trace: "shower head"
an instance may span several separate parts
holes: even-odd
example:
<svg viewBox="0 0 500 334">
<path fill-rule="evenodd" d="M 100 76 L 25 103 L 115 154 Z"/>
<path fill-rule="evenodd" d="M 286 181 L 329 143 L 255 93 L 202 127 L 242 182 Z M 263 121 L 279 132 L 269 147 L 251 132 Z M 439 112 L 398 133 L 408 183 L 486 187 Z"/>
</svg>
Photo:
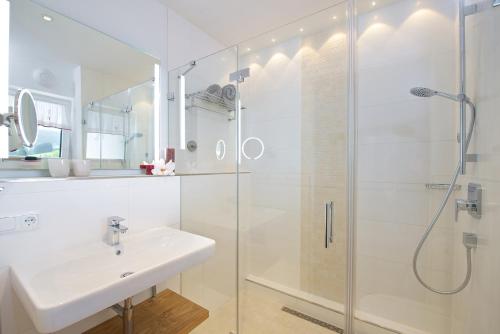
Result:
<svg viewBox="0 0 500 334">
<path fill-rule="evenodd" d="M 418 97 L 431 97 L 437 95 L 438 92 L 434 90 L 428 89 L 430 88 L 419 87 L 415 87 L 410 90 L 410 92 L 411 94 Z"/>
<path fill-rule="evenodd" d="M 423 87 L 415 87 L 411 89 L 410 88 L 410 93 L 415 96 L 420 97 L 427 97 L 439 96 L 456 101 L 460 101 L 460 97 L 456 95 L 446 93 L 438 91 Z"/>
</svg>

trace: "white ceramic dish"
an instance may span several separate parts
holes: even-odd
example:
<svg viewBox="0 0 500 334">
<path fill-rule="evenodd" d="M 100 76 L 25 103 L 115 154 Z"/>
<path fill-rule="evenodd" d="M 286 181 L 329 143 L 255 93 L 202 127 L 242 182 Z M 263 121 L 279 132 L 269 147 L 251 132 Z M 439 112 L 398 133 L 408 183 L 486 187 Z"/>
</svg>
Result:
<svg viewBox="0 0 500 334">
<path fill-rule="evenodd" d="M 70 172 L 70 167 L 71 163 L 69 159 L 47 159 L 48 162 L 49 172 L 52 177 L 61 178 L 68 177 Z"/>
<path fill-rule="evenodd" d="M 215 252 L 215 240 L 167 227 L 162 227 L 135 234 L 123 239 L 121 243 L 122 251 L 120 255 L 116 255 L 116 248 L 102 242 L 80 246 L 49 256 L 34 257 L 25 263 L 12 264 L 12 283 L 15 291 L 39 332 L 44 333 L 55 332 L 141 292 L 179 273 L 208 259 Z"/>
<path fill-rule="evenodd" d="M 71 161 L 72 168 L 74 176 L 81 177 L 87 177 L 90 175 L 91 171 L 91 160 L 78 160 L 76 159 Z"/>
</svg>

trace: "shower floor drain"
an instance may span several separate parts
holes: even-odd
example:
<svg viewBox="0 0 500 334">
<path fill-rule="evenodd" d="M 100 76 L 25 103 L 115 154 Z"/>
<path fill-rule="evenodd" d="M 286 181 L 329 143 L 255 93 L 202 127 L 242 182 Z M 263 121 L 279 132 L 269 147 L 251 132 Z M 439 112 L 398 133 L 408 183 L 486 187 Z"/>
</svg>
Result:
<svg viewBox="0 0 500 334">
<path fill-rule="evenodd" d="M 283 306 L 281 310 L 285 312 L 300 318 L 325 328 L 340 334 L 344 333 L 343 329 L 340 328 L 336 326 L 320 320 L 300 312 L 289 308 L 284 306 Z"/>
</svg>

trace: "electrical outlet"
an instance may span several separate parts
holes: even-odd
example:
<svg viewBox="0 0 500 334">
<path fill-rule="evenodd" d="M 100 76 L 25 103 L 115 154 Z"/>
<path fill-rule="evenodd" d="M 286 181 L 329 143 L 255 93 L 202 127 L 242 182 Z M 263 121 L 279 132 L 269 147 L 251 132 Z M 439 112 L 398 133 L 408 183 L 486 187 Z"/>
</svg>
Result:
<svg viewBox="0 0 500 334">
<path fill-rule="evenodd" d="M 39 215 L 35 213 L 29 213 L 24 215 L 5 217 L 0 217 L 0 234 L 28 231 L 34 230 L 38 228 L 39 222 Z"/>
<path fill-rule="evenodd" d="M 38 214 L 26 214 L 17 217 L 17 230 L 20 231 L 27 231 L 36 229 L 38 227 L 39 219 Z"/>
</svg>

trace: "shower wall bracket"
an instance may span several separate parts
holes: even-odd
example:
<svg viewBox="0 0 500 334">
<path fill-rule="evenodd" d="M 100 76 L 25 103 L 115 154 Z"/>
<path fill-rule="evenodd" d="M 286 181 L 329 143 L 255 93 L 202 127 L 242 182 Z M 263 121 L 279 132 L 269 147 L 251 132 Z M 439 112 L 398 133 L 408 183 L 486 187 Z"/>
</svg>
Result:
<svg viewBox="0 0 500 334">
<path fill-rule="evenodd" d="M 491 9 L 492 5 L 494 7 L 500 6 L 500 0 L 492 0 L 494 1 L 489 0 L 485 0 L 480 2 L 465 6 L 464 9 L 464 15 L 467 16 L 473 15 L 487 10 Z"/>
<path fill-rule="evenodd" d="M 246 78 L 250 77 L 250 68 L 245 68 L 229 74 L 229 80 L 230 82 L 234 82 L 235 81 L 239 83 L 243 83 L 245 79 Z"/>
<path fill-rule="evenodd" d="M 467 16 L 473 15 L 479 12 L 480 8 L 479 4 L 473 4 L 464 7 L 464 15 Z"/>
</svg>

